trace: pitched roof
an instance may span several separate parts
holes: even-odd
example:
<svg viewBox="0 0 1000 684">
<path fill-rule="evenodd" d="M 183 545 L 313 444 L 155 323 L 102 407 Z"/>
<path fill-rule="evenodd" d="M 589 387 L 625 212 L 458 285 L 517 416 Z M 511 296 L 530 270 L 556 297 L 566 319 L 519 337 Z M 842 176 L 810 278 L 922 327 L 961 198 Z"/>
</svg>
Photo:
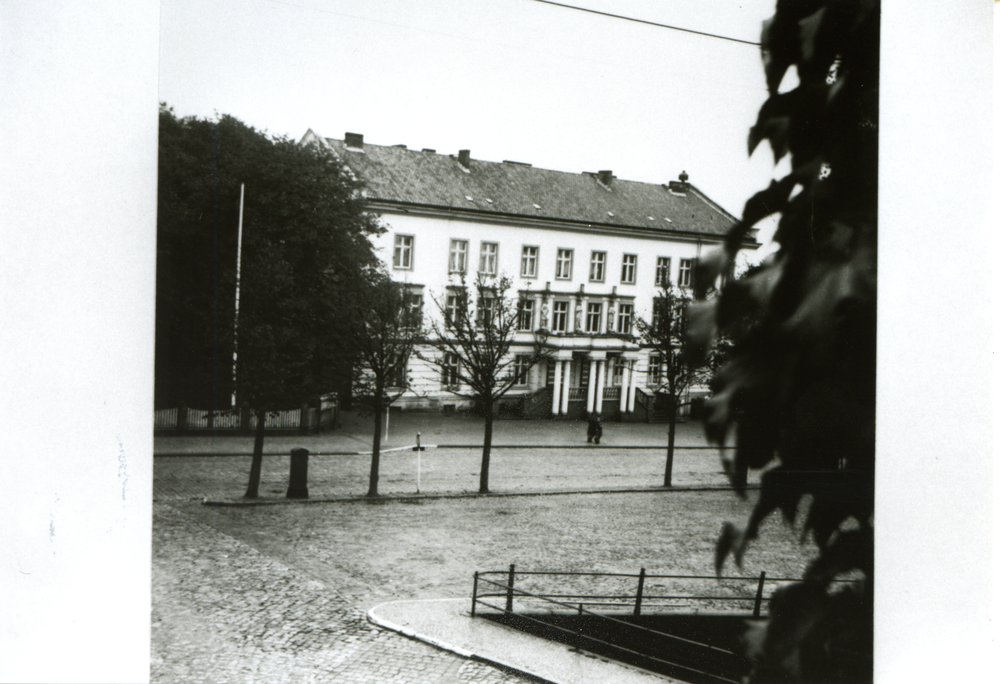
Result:
<svg viewBox="0 0 1000 684">
<path fill-rule="evenodd" d="M 337 139 L 324 140 L 365 185 L 367 199 L 377 203 L 412 205 L 460 211 L 555 220 L 609 227 L 615 226 L 658 231 L 720 237 L 736 222 L 735 218 L 689 183 L 684 194 L 672 192 L 669 185 L 622 180 L 612 177 L 608 187 L 599 181 L 597 173 L 572 173 L 543 169 L 516 162 L 492 162 L 469 158 L 466 172 L 456 156 L 407 149 L 403 146 L 383 146 L 364 143 L 360 149 Z M 302 140 L 321 140 L 310 131 Z"/>
</svg>

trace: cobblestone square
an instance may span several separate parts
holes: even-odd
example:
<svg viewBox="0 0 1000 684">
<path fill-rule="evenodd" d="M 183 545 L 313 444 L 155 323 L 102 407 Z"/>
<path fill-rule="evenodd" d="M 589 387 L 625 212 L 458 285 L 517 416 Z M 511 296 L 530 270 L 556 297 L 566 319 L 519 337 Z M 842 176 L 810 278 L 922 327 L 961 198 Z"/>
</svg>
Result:
<svg viewBox="0 0 1000 684">
<path fill-rule="evenodd" d="M 217 507 L 171 497 L 154 503 L 153 593 L 151 674 L 153 682 L 390 682 L 409 683 L 520 682 L 529 680 L 375 627 L 366 621 L 366 611 L 384 601 L 407 598 L 469 597 L 474 570 L 503 570 L 512 562 L 524 570 L 568 570 L 636 573 L 641 566 L 649 573 L 711 574 L 712 550 L 722 520 L 744 518 L 749 506 L 727 490 L 685 491 L 678 490 L 556 495 L 364 500 L 276 505 Z M 772 575 L 796 576 L 806 560 L 791 531 L 774 518 L 763 536 L 768 543 L 751 549 L 741 574 L 752 575 L 765 568 Z M 176 469 L 187 459 L 157 459 L 157 469 L 166 460 Z"/>
</svg>

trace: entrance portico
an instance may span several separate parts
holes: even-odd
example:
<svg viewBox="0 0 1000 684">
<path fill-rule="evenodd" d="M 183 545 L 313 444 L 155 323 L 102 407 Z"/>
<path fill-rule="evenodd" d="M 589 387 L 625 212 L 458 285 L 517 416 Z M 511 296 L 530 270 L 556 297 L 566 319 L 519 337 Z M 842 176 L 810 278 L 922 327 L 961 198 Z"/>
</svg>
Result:
<svg viewBox="0 0 1000 684">
<path fill-rule="evenodd" d="M 637 378 L 638 358 L 622 354 L 624 363 L 621 384 L 621 391 L 619 409 L 622 414 L 630 413 L 634 413 L 635 396 L 637 384 Z"/>
<path fill-rule="evenodd" d="M 587 399 L 587 405 L 586 410 L 588 414 L 595 412 L 600 413 L 603 406 L 603 399 L 604 379 L 606 372 L 606 361 L 607 353 L 604 351 L 592 351 L 587 354 L 590 366 L 589 371 Z"/>
<path fill-rule="evenodd" d="M 579 416 L 585 405 L 585 414 L 597 413 L 602 414 L 605 409 L 605 400 L 613 403 L 619 415 L 631 414 L 634 410 L 638 377 L 638 352 L 619 352 L 603 350 L 577 350 L 562 348 L 553 351 L 548 360 L 549 368 L 547 374 L 552 391 L 551 400 L 551 415 L 556 416 Z M 576 408 L 570 409 L 573 401 Z"/>
<path fill-rule="evenodd" d="M 560 349 L 553 353 L 547 362 L 554 365 L 553 377 L 552 414 L 556 416 L 568 414 L 570 389 L 572 382 L 571 370 L 572 366 L 572 349 Z"/>
</svg>

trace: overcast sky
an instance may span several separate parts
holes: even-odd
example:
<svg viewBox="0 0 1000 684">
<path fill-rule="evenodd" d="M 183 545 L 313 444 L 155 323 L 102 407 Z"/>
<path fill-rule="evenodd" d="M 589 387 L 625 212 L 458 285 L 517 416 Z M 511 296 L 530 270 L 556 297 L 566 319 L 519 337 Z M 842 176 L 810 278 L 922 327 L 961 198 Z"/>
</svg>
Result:
<svg viewBox="0 0 1000 684">
<path fill-rule="evenodd" d="M 764 145 L 748 160 L 745 136 L 766 96 L 758 46 L 628 21 L 528 0 L 163 0 L 161 7 L 160 96 L 180 116 L 230 114 L 259 129 L 298 139 L 310 128 L 323 136 L 341 138 L 348 131 L 364 134 L 366 142 L 451 153 L 470 148 L 472 157 L 490 161 L 512 160 L 570 172 L 610 169 L 620 178 L 664 184 L 686 169 L 692 182 L 738 217 L 746 198 L 765 186 L 774 172 L 769 149 Z M 761 22 L 773 12 L 774 0 L 565 0 L 569 4 L 754 43 L 759 42 Z"/>
</svg>

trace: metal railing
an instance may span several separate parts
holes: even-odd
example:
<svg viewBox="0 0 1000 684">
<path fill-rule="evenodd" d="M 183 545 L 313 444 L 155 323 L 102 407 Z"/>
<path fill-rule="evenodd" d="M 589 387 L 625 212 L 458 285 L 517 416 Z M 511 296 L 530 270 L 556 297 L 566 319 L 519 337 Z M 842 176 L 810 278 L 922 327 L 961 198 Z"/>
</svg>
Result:
<svg viewBox="0 0 1000 684">
<path fill-rule="evenodd" d="M 577 577 L 630 579 L 635 581 L 635 593 L 610 594 L 536 593 L 524 591 L 524 595 L 546 601 L 553 599 L 573 599 L 571 606 L 576 611 L 580 605 L 604 608 L 632 608 L 634 616 L 640 616 L 643 607 L 663 607 L 676 606 L 678 601 L 691 602 L 719 601 L 746 604 L 753 602 L 752 615 L 759 618 L 764 596 L 765 583 L 797 582 L 801 580 L 790 578 L 768 578 L 763 571 L 758 577 L 735 576 L 661 575 L 646 574 L 643 567 L 638 574 L 618 573 L 533 571 L 518 571 L 517 575 L 522 577 L 543 576 L 564 578 Z M 721 582 L 732 582 L 754 587 L 750 595 L 730 595 L 658 594 L 650 593 L 647 583 L 654 580 L 709 581 L 717 584 Z M 500 596 L 508 598 L 505 610 L 510 613 L 513 609 L 512 599 L 517 590 L 514 586 L 515 566 L 511 565 L 509 571 L 477 571 L 474 575 L 473 602 L 473 616 L 478 599 Z M 505 591 L 500 594 L 489 594 L 479 593 L 476 587 L 480 580 L 497 586 L 497 582 L 485 579 L 489 575 L 506 576 Z"/>
<path fill-rule="evenodd" d="M 512 616 L 589 642 L 617 652 L 721 682 L 737 682 L 731 679 L 600 639 L 577 630 L 569 629 L 524 612 L 514 612 L 515 597 L 522 603 L 529 601 L 557 615 L 560 610 L 565 614 L 588 615 L 622 630 L 633 630 L 637 634 L 706 651 L 706 655 L 733 658 L 742 657 L 732 651 L 657 630 L 592 610 L 615 608 L 630 611 L 633 618 L 640 618 L 643 608 L 677 606 L 677 601 L 692 602 L 725 602 L 752 603 L 752 617 L 759 619 L 763 602 L 770 599 L 764 596 L 765 584 L 801 581 L 793 578 L 768 578 L 764 571 L 757 577 L 674 575 L 651 575 L 641 568 L 639 574 L 617 573 L 523 571 L 516 572 L 520 577 L 545 576 L 561 578 L 612 578 L 635 581 L 635 592 L 618 594 L 568 593 L 542 593 L 515 587 L 515 566 L 511 564 L 508 571 L 474 572 L 471 617 L 477 617 L 477 606 L 491 609 L 504 616 Z M 747 587 L 746 595 L 726 595 L 656 594 L 649 591 L 650 580 L 735 582 Z M 503 606 L 494 605 L 489 599 L 504 599 Z M 482 583 L 498 591 L 481 591 Z M 487 576 L 501 576 L 499 580 L 489 580 Z M 848 583 L 860 580 L 835 580 Z"/>
</svg>

